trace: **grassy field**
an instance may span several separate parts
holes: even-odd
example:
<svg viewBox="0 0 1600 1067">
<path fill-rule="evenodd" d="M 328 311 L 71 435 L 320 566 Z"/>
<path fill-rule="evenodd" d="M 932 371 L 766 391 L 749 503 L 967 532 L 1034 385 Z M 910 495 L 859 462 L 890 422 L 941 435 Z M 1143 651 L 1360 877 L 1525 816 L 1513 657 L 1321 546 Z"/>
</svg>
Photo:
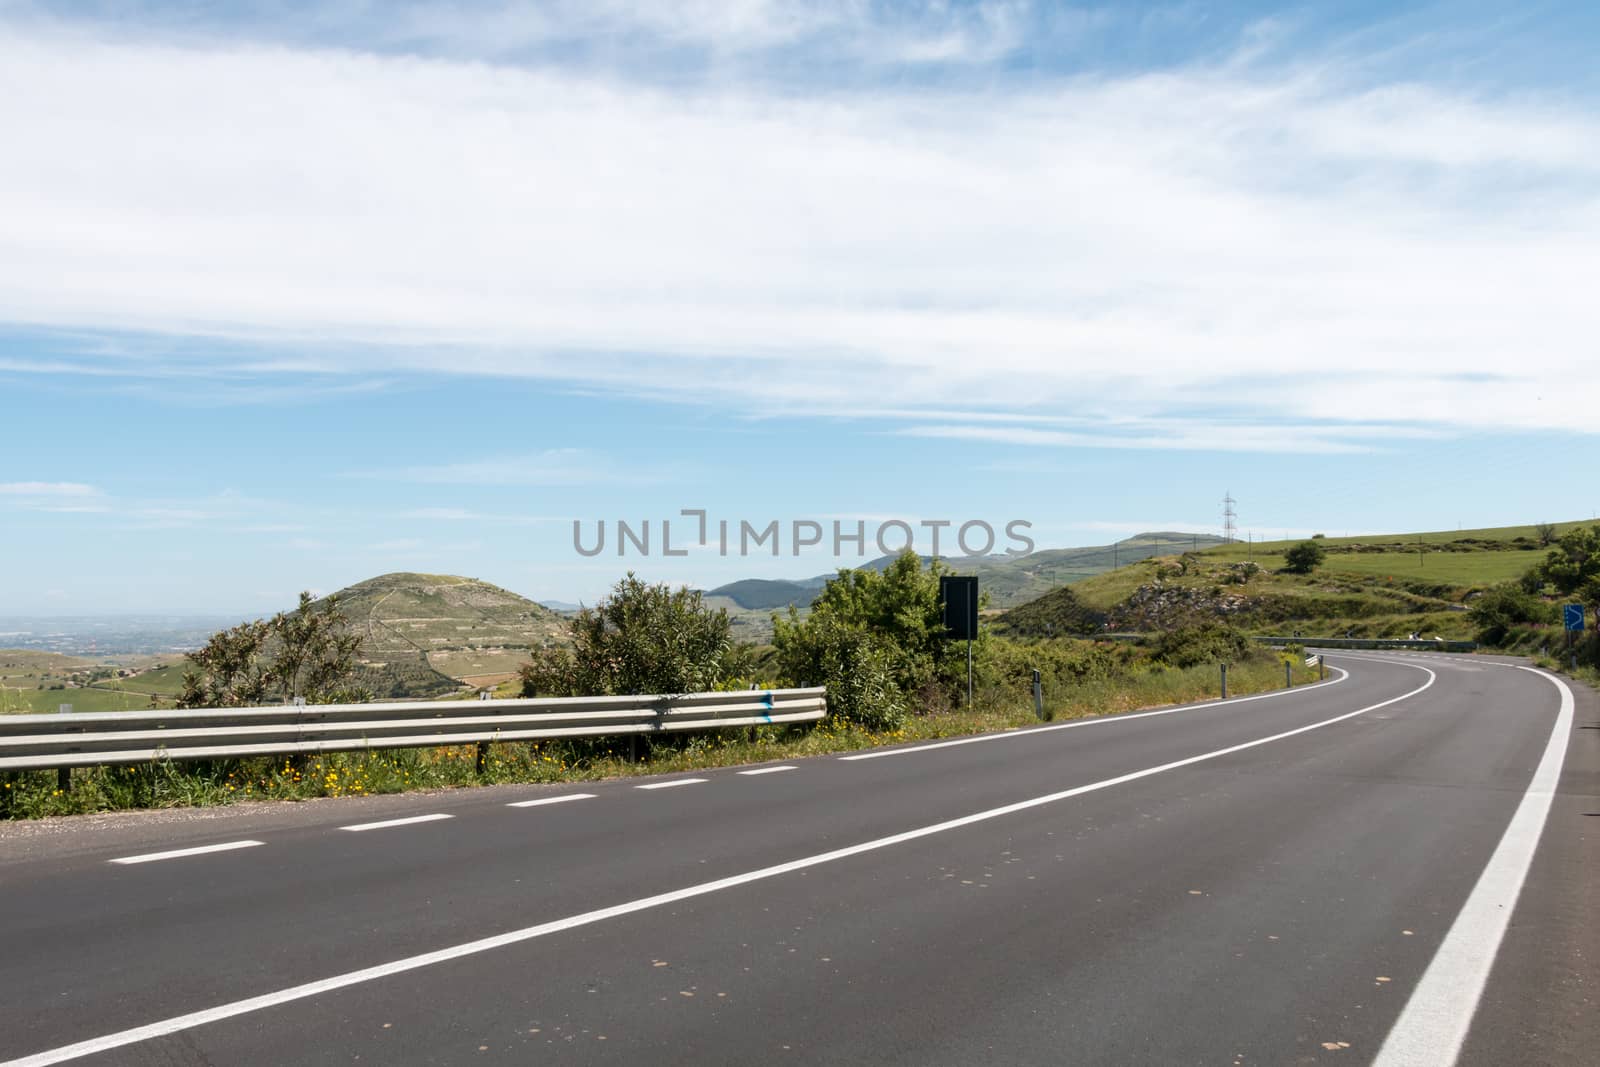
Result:
<svg viewBox="0 0 1600 1067">
<path fill-rule="evenodd" d="M 1453 535 L 1436 533 L 1360 539 L 1319 539 L 1329 553 L 1321 570 L 1354 575 L 1403 578 L 1449 583 L 1463 587 L 1484 587 L 1516 579 L 1541 560 L 1547 549 L 1539 545 L 1532 528 L 1511 527 L 1500 530 L 1469 531 Z M 1233 544 L 1205 550 L 1206 558 L 1236 562 L 1251 560 L 1272 571 L 1284 566 L 1284 552 L 1298 542 L 1272 542 L 1253 545 Z M 1558 529 L 1582 524 L 1567 523 Z"/>
<path fill-rule="evenodd" d="M 96 660 L 28 650 L 0 650 L 0 713 L 55 713 L 62 704 L 71 704 L 75 711 L 133 710 L 148 707 L 154 694 L 164 706 L 170 706 L 181 685 L 181 668 L 170 663 L 171 657 L 138 657 Z M 136 670 L 130 678 L 118 676 Z"/>
<path fill-rule="evenodd" d="M 1543 558 L 1543 552 L 1512 551 L 1508 552 L 1427 552 L 1354 554 L 1330 556 L 1324 566 L 1328 572 L 1414 579 L 1427 582 L 1446 582 L 1465 587 L 1484 587 L 1514 580 Z"/>
<path fill-rule="evenodd" d="M 62 704 L 70 704 L 75 712 L 127 711 L 144 709 L 150 706 L 151 695 L 105 688 L 70 688 L 62 690 L 7 690 L 0 694 L 0 710 L 11 713 L 56 713 Z M 171 701 L 163 701 L 161 706 L 172 707 Z"/>
<path fill-rule="evenodd" d="M 182 676 L 186 668 L 185 663 L 163 663 L 163 665 L 144 671 L 129 678 L 120 679 L 114 684 L 127 692 L 166 697 L 176 697 L 182 689 Z"/>
</svg>

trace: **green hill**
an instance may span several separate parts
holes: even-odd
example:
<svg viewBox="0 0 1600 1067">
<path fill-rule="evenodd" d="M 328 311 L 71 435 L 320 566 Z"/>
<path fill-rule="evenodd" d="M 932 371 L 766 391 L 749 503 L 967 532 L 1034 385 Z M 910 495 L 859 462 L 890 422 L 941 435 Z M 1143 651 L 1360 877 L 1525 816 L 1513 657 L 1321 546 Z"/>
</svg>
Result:
<svg viewBox="0 0 1600 1067">
<path fill-rule="evenodd" d="M 1571 522 L 1551 525 L 1316 539 L 1328 551 L 1325 561 L 1312 575 L 1283 574 L 1284 554 L 1296 541 L 1221 544 L 1175 557 L 1145 560 L 1082 580 L 1002 614 L 999 626 L 1014 633 L 1036 635 L 1074 620 L 1098 620 L 1104 630 L 1129 631 L 1160 629 L 1198 619 L 1223 618 L 1256 632 L 1284 633 L 1298 630 L 1312 636 L 1404 637 L 1415 631 L 1427 637 L 1466 638 L 1473 634 L 1466 610 L 1471 599 L 1488 587 L 1517 578 L 1544 558 L 1548 539 L 1582 523 Z"/>
<path fill-rule="evenodd" d="M 399 572 L 364 580 L 335 593 L 341 613 L 364 634 L 362 683 L 380 696 L 438 696 L 457 689 L 462 685 L 483 686 L 505 680 L 529 659 L 529 649 L 563 638 L 562 617 L 554 611 L 490 583 L 467 577 Z"/>
</svg>

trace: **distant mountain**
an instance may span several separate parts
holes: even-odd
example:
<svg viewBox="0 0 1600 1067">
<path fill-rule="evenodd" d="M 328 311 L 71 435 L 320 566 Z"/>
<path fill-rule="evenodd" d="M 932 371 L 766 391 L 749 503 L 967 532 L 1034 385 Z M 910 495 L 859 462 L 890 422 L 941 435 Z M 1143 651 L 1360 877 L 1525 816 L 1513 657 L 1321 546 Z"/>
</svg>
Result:
<svg viewBox="0 0 1600 1067">
<path fill-rule="evenodd" d="M 555 612 L 562 613 L 573 613 L 579 611 L 582 606 L 581 604 L 557 600 L 541 600 L 536 603 Z"/>
<path fill-rule="evenodd" d="M 803 581 L 756 579 L 742 579 L 706 592 L 707 599 L 725 598 L 738 607 L 748 610 L 779 610 L 792 604 L 798 607 L 806 607 L 822 588 L 823 579 L 810 579 Z"/>
<path fill-rule="evenodd" d="M 378 576 L 335 592 L 340 612 L 365 634 L 361 654 L 370 673 L 365 681 L 380 696 L 433 696 L 464 684 L 481 687 L 508 678 L 529 658 L 529 649 L 561 639 L 565 622 L 551 609 L 484 581 L 467 577 L 400 572 Z"/>
<path fill-rule="evenodd" d="M 1057 588 L 1151 556 L 1172 554 L 1222 543 L 1219 536 L 1157 531 L 1143 533 L 1111 545 L 1041 550 L 1025 556 L 947 557 L 943 561 L 959 574 L 976 574 L 992 608 L 1003 609 L 1031 601 Z M 804 610 L 834 573 L 801 580 L 743 579 L 709 590 L 705 597 L 714 604 L 719 600 L 732 612 L 772 612 L 792 605 Z M 884 556 L 859 565 L 863 569 L 883 570 L 896 557 Z"/>
</svg>

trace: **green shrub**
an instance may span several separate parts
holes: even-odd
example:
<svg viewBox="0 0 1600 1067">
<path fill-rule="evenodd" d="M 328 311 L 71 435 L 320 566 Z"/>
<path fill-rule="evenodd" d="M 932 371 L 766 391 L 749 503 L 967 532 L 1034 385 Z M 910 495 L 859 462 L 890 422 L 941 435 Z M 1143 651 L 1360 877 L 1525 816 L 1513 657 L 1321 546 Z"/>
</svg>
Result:
<svg viewBox="0 0 1600 1067">
<path fill-rule="evenodd" d="M 1555 621 L 1555 606 L 1526 591 L 1518 584 L 1506 584 L 1492 588 L 1475 598 L 1467 614 L 1477 629 L 1477 638 L 1480 642 L 1497 646 L 1505 644 L 1513 628 L 1526 624 L 1548 623 Z"/>
<path fill-rule="evenodd" d="M 1255 650 L 1253 643 L 1242 631 L 1221 622 L 1205 622 L 1164 632 L 1154 641 L 1153 654 L 1156 660 L 1181 669 L 1213 663 L 1233 662 L 1249 658 Z"/>
<path fill-rule="evenodd" d="M 596 607 L 583 609 L 568 622 L 572 648 L 546 648 L 520 671 L 524 696 L 669 695 L 715 690 L 744 666 L 744 656 L 730 638 L 730 622 L 725 611 L 706 608 L 701 592 L 683 588 L 673 591 L 664 584 L 647 584 L 630 572 Z"/>
<path fill-rule="evenodd" d="M 1317 541 L 1304 541 L 1288 550 L 1285 555 L 1285 571 L 1295 574 L 1309 574 L 1326 559 L 1326 548 Z"/>
<path fill-rule="evenodd" d="M 894 729 L 904 724 L 908 709 L 907 695 L 896 676 L 895 663 L 896 651 L 888 640 L 859 626 L 851 626 L 833 614 L 809 617 L 804 623 L 779 621 L 775 638 L 781 675 L 786 682 L 803 686 L 825 685 L 830 715 L 873 731 Z"/>
<path fill-rule="evenodd" d="M 954 706 L 964 698 L 967 674 L 965 642 L 952 640 L 943 626 L 939 594 L 939 576 L 947 570 L 936 561 L 925 569 L 919 557 L 907 551 L 880 572 L 866 569 L 842 570 L 825 584 L 804 621 L 792 607 L 786 617 L 774 615 L 774 637 L 783 679 L 797 685 L 822 684 L 817 665 L 826 661 L 829 649 L 842 648 L 841 631 L 870 636 L 871 649 L 860 653 L 875 663 L 879 653 L 884 657 L 900 699 L 913 700 L 922 711 L 938 711 Z M 987 661 L 990 638 L 984 632 L 975 643 L 975 665 Z"/>
</svg>

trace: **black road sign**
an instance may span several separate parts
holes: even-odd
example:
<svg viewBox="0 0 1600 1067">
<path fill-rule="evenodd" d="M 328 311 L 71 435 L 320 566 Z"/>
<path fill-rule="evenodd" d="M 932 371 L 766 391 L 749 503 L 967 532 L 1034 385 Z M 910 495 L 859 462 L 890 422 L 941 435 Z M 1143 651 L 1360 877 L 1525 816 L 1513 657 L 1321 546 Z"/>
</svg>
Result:
<svg viewBox="0 0 1600 1067">
<path fill-rule="evenodd" d="M 940 577 L 940 594 L 943 624 L 953 637 L 972 640 L 978 636 L 978 605 L 979 595 L 978 578 L 974 576 L 947 576 Z"/>
</svg>

